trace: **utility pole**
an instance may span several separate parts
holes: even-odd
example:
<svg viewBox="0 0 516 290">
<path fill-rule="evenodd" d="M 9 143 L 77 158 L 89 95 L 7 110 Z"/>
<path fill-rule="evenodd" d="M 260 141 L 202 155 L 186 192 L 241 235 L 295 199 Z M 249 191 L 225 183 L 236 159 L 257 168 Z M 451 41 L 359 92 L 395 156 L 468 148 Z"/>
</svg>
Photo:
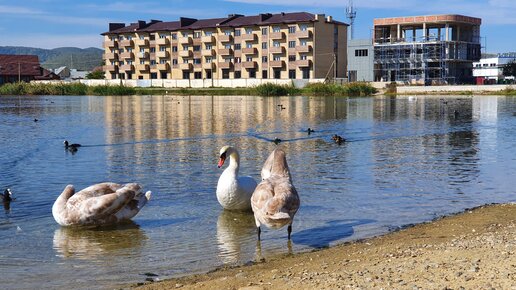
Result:
<svg viewBox="0 0 516 290">
<path fill-rule="evenodd" d="M 336 83 L 337 71 L 337 56 L 334 52 L 333 56 L 334 72 L 334 83 Z"/>
<path fill-rule="evenodd" d="M 18 81 L 20 84 L 21 80 L 21 64 L 22 63 L 18 62 Z"/>
<path fill-rule="evenodd" d="M 356 13 L 357 13 L 353 5 L 353 1 L 351 0 L 349 0 L 349 3 L 347 8 L 346 9 L 346 15 L 349 20 L 350 24 L 350 31 L 351 29 L 350 37 L 351 41 L 354 37 L 354 21 L 356 17 Z"/>
</svg>

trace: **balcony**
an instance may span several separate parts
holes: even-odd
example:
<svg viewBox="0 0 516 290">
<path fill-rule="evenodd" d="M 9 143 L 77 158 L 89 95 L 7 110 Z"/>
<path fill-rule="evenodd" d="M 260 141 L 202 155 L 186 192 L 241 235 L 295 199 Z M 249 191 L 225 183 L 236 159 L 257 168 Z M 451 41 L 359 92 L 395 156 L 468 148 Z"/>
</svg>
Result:
<svg viewBox="0 0 516 290">
<path fill-rule="evenodd" d="M 211 35 L 209 36 L 203 36 L 201 39 L 203 43 L 212 43 L 216 41 L 215 38 L 215 36 Z"/>
<path fill-rule="evenodd" d="M 136 54 L 138 55 L 137 56 L 142 59 L 148 59 L 150 55 L 148 52 L 140 52 Z"/>
<path fill-rule="evenodd" d="M 258 53 L 258 50 L 255 48 L 250 48 L 244 47 L 246 48 L 242 48 L 242 53 L 246 55 L 253 55 Z"/>
<path fill-rule="evenodd" d="M 285 61 L 279 60 L 275 61 L 270 61 L 269 66 L 273 68 L 281 68 L 285 67 Z"/>
<path fill-rule="evenodd" d="M 195 70 L 199 70 L 202 69 L 203 65 L 200 63 L 194 63 L 193 65 L 193 69 Z"/>
<path fill-rule="evenodd" d="M 312 38 L 312 31 L 308 30 L 303 30 L 305 31 L 300 30 L 296 32 L 295 36 L 298 38 Z"/>
<path fill-rule="evenodd" d="M 219 37 L 219 41 L 223 43 L 226 42 L 231 42 L 233 39 L 232 35 L 220 35 Z"/>
<path fill-rule="evenodd" d="M 170 71 L 170 67 L 169 63 L 159 63 L 157 64 L 156 65 L 156 69 L 160 71 Z"/>
<path fill-rule="evenodd" d="M 117 71 L 117 66 L 113 65 L 104 65 L 103 68 L 104 71 L 115 72 Z"/>
<path fill-rule="evenodd" d="M 312 61 L 310 60 L 297 60 L 296 63 L 297 66 L 300 67 L 311 67 L 312 63 Z"/>
<path fill-rule="evenodd" d="M 121 71 L 133 71 L 134 69 L 134 65 L 130 64 L 124 64 L 126 65 L 121 65 L 119 69 Z"/>
<path fill-rule="evenodd" d="M 219 62 L 218 65 L 220 69 L 231 69 L 233 67 L 233 63 L 231 62 Z"/>
<path fill-rule="evenodd" d="M 179 51 L 179 56 L 182 57 L 191 57 L 193 56 L 193 52 L 190 50 L 183 50 Z"/>
<path fill-rule="evenodd" d="M 216 69 L 216 66 L 214 62 L 210 62 L 212 63 L 203 63 L 202 66 L 203 69 L 214 69 L 212 70 Z"/>
<path fill-rule="evenodd" d="M 310 45 L 306 45 L 302 46 L 296 46 L 296 52 L 301 53 L 308 53 L 312 51 L 312 46 Z"/>
<path fill-rule="evenodd" d="M 103 45 L 106 49 L 106 47 L 109 48 L 113 48 L 117 46 L 117 42 L 114 40 L 107 40 L 109 41 L 104 41 L 104 45 Z"/>
<path fill-rule="evenodd" d="M 215 56 L 215 50 L 213 49 L 208 49 L 206 50 L 202 50 L 201 55 L 204 56 Z"/>
<path fill-rule="evenodd" d="M 283 32 L 271 32 L 269 38 L 270 36 L 270 39 L 276 40 L 280 40 L 285 39 L 285 33 Z"/>
<path fill-rule="evenodd" d="M 136 70 L 140 71 L 141 72 L 149 71 L 149 65 L 147 64 L 140 64 L 136 65 Z"/>
<path fill-rule="evenodd" d="M 119 54 L 120 58 L 121 59 L 134 59 L 134 53 L 132 52 L 124 52 Z"/>
<path fill-rule="evenodd" d="M 169 45 L 170 43 L 170 42 L 169 38 L 165 37 L 163 38 L 157 38 L 156 40 L 156 44 L 159 45 Z"/>
<path fill-rule="evenodd" d="M 137 39 L 136 41 L 135 39 L 135 44 L 139 46 L 149 46 L 149 40 L 147 39 Z"/>
<path fill-rule="evenodd" d="M 118 58 L 118 54 L 116 53 L 105 53 L 103 58 L 107 60 L 117 60 Z"/>
<path fill-rule="evenodd" d="M 286 51 L 284 46 L 273 46 L 269 48 L 269 52 L 273 54 L 284 54 L 285 52 Z"/>
<path fill-rule="evenodd" d="M 219 49 L 219 55 L 224 56 L 231 55 L 233 54 L 233 50 L 229 48 L 225 48 L 223 49 Z"/>
<path fill-rule="evenodd" d="M 242 62 L 242 68 L 250 69 L 251 68 L 256 68 L 257 66 L 257 62 L 255 61 L 245 61 L 247 62 Z"/>
<path fill-rule="evenodd" d="M 167 51 L 157 51 L 156 53 L 156 57 L 159 58 L 168 58 L 170 57 L 170 53 Z"/>
<path fill-rule="evenodd" d="M 183 63 L 179 64 L 179 69 L 184 70 L 192 70 L 193 68 L 193 64 L 189 63 Z"/>
<path fill-rule="evenodd" d="M 253 41 L 253 42 L 258 40 L 258 38 L 256 34 L 254 33 L 250 33 L 252 34 L 242 34 L 241 37 L 242 41 Z"/>
<path fill-rule="evenodd" d="M 179 39 L 179 43 L 182 44 L 192 44 L 193 42 L 193 41 L 192 37 L 180 37 Z"/>
<path fill-rule="evenodd" d="M 119 42 L 119 47 L 133 47 L 134 45 L 134 41 L 132 40 L 126 40 L 128 39 L 120 41 Z"/>
</svg>

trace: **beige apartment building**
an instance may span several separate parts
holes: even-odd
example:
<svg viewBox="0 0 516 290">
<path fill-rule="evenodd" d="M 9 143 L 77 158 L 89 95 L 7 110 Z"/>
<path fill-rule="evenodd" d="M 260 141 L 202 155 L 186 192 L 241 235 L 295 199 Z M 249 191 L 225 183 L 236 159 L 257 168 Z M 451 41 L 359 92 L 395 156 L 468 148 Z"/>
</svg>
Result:
<svg viewBox="0 0 516 290">
<path fill-rule="evenodd" d="M 153 19 L 149 22 L 141 21 L 127 26 L 122 23 L 109 23 L 109 32 L 101 33 L 104 37 L 104 69 L 107 79 L 176 79 L 306 79 L 345 78 L 347 68 L 347 24 L 333 20 L 331 16 L 300 12 L 298 13 L 263 14 L 254 16 L 230 15 L 226 18 L 204 19 L 180 18 L 179 21 L 165 22 Z"/>
</svg>

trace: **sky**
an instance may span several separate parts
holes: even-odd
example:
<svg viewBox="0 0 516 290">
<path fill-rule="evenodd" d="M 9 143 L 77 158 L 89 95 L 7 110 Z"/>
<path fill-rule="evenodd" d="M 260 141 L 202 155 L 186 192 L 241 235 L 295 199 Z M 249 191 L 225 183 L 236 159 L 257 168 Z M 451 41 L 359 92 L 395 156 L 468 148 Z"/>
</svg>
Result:
<svg viewBox="0 0 516 290">
<path fill-rule="evenodd" d="M 0 46 L 21 46 L 45 48 L 67 47 L 71 46 L 80 48 L 93 47 L 101 48 L 103 39 L 100 33 L 107 31 L 109 22 L 120 22 L 128 24 L 140 20 L 156 19 L 166 21 L 174 21 L 180 17 L 203 18 L 217 18 L 232 14 L 255 15 L 261 13 L 298 12 L 302 11 L 331 15 L 334 19 L 348 23 L 345 12 L 349 0 L 160 0 L 126 0 L 122 1 L 78 0 L 71 1 L 67 0 L 0 0 Z M 481 32 L 483 52 L 496 53 L 516 51 L 516 0 L 353 0 L 357 14 L 354 31 L 355 39 L 371 37 L 373 18 L 441 14 L 460 14 L 482 18 Z"/>
</svg>

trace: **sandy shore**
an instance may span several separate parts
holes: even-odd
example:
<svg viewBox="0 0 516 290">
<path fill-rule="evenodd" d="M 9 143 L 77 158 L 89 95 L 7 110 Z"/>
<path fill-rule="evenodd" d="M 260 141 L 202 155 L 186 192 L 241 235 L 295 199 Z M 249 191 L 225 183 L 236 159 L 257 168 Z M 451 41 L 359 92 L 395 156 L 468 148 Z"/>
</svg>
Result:
<svg viewBox="0 0 516 290">
<path fill-rule="evenodd" d="M 516 204 L 486 206 L 391 233 L 383 236 L 337 246 L 332 248 L 311 252 L 279 257 L 252 265 L 233 268 L 223 268 L 207 274 L 196 275 L 143 285 L 140 289 L 311 289 L 516 289 Z"/>
</svg>

